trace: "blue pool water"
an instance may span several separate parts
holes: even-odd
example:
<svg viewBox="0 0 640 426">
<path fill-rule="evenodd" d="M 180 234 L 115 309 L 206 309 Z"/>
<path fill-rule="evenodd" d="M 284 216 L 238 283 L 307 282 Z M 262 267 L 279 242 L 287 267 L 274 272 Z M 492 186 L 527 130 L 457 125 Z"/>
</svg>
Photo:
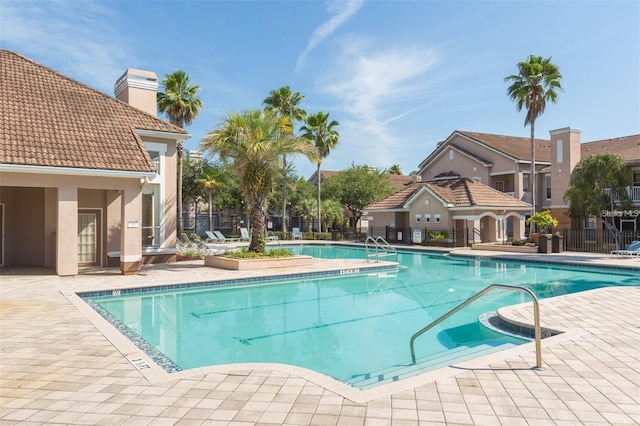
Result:
<svg viewBox="0 0 640 426">
<path fill-rule="evenodd" d="M 399 253 L 399 262 L 404 268 L 398 271 L 346 276 L 224 286 L 207 286 L 175 291 L 157 291 L 92 298 L 91 304 L 123 330 L 141 346 L 152 345 L 174 369 L 187 369 L 209 365 L 250 362 L 273 362 L 300 366 L 326 374 L 361 388 L 368 388 L 522 343 L 526 340 L 492 331 L 479 323 L 478 316 L 506 305 L 529 301 L 525 295 L 497 290 L 480 299 L 425 334 L 416 341 L 417 366 L 411 365 L 409 341 L 412 334 L 489 285 L 495 283 L 525 286 L 542 298 L 609 286 L 640 285 L 637 272 L 554 265 L 457 258 L 443 255 L 408 251 Z M 293 252 L 325 258 L 365 258 L 364 248 L 328 246 L 291 246 Z"/>
</svg>

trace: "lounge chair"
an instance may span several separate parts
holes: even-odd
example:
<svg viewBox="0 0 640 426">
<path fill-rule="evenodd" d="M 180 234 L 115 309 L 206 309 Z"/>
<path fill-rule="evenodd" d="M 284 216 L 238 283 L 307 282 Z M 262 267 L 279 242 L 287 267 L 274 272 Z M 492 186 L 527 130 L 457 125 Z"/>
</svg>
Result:
<svg viewBox="0 0 640 426">
<path fill-rule="evenodd" d="M 207 241 L 210 242 L 216 242 L 219 240 L 216 236 L 212 231 L 205 231 L 205 233 L 207 236 Z"/>
<path fill-rule="evenodd" d="M 277 236 L 270 231 L 268 233 L 267 231 L 266 240 L 269 241 L 277 241 L 279 240 Z"/>
<path fill-rule="evenodd" d="M 250 239 L 251 239 L 247 228 L 240 228 L 241 237 L 240 240 L 243 241 L 250 241 Z"/>
<path fill-rule="evenodd" d="M 620 257 L 629 256 L 631 257 L 636 256 L 640 257 L 640 240 L 635 240 L 628 245 L 626 249 L 613 250 L 611 253 L 612 256 L 622 256 Z"/>
<path fill-rule="evenodd" d="M 239 241 L 239 239 L 233 238 L 227 238 L 219 231 L 213 231 L 218 240 L 216 241 L 224 243 Z"/>
<path fill-rule="evenodd" d="M 302 236 L 299 228 L 294 227 L 293 229 L 292 227 L 293 240 L 302 240 Z"/>
</svg>

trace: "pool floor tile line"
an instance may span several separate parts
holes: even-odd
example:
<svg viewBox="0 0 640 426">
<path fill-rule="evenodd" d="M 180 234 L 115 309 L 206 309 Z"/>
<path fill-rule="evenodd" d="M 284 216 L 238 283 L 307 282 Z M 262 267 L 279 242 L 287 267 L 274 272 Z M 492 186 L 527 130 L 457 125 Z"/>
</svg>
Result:
<svg viewBox="0 0 640 426">
<path fill-rule="evenodd" d="M 55 422 L 67 424 L 264 424 L 268 422 L 299 424 L 431 424 L 443 423 L 508 424 L 640 424 L 640 287 L 606 288 L 541 301 L 542 324 L 567 332 L 543 340 L 543 372 L 530 369 L 535 356 L 532 348 L 517 348 L 471 361 L 462 368 L 446 368 L 376 394 L 347 394 L 321 375 L 308 377 L 303 369 L 281 369 L 263 365 L 241 365 L 177 373 L 150 380 L 128 360 L 118 348 L 115 336 L 107 336 L 63 294 L 131 286 L 160 286 L 168 282 L 210 279 L 212 270 L 193 263 L 163 267 L 145 267 L 144 276 L 130 277 L 97 274 L 72 277 L 2 275 L 0 289 L 0 424 L 49 424 Z M 521 322 L 532 321 L 531 307 L 526 304 L 503 308 L 502 314 Z M 607 262 L 606 256 L 581 257 L 586 262 Z"/>
</svg>

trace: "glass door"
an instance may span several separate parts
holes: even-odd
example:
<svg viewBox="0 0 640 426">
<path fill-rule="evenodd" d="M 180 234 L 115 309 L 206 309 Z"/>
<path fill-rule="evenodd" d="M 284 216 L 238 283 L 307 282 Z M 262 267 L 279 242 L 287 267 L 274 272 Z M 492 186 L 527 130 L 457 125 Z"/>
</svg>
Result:
<svg viewBox="0 0 640 426">
<path fill-rule="evenodd" d="M 78 213 L 78 263 L 82 265 L 95 265 L 97 262 L 97 215 L 94 213 Z"/>
</svg>

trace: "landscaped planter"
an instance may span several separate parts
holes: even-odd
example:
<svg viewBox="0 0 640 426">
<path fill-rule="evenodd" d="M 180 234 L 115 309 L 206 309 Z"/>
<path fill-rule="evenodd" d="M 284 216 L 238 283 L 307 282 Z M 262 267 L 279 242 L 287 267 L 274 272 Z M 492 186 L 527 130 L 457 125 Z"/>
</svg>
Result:
<svg viewBox="0 0 640 426">
<path fill-rule="evenodd" d="M 231 258 L 220 256 L 205 256 L 205 266 L 231 270 L 253 270 L 274 268 L 302 266 L 310 264 L 314 258 L 310 256 L 301 256 L 283 257 L 279 258 L 275 257 L 268 257 L 257 259 L 243 259 Z"/>
<path fill-rule="evenodd" d="M 534 246 L 526 246 L 528 245 L 521 246 L 517 246 L 504 244 L 488 243 L 476 243 L 472 245 L 472 250 L 500 251 L 508 252 L 527 253 L 538 253 L 538 247 Z"/>
</svg>

